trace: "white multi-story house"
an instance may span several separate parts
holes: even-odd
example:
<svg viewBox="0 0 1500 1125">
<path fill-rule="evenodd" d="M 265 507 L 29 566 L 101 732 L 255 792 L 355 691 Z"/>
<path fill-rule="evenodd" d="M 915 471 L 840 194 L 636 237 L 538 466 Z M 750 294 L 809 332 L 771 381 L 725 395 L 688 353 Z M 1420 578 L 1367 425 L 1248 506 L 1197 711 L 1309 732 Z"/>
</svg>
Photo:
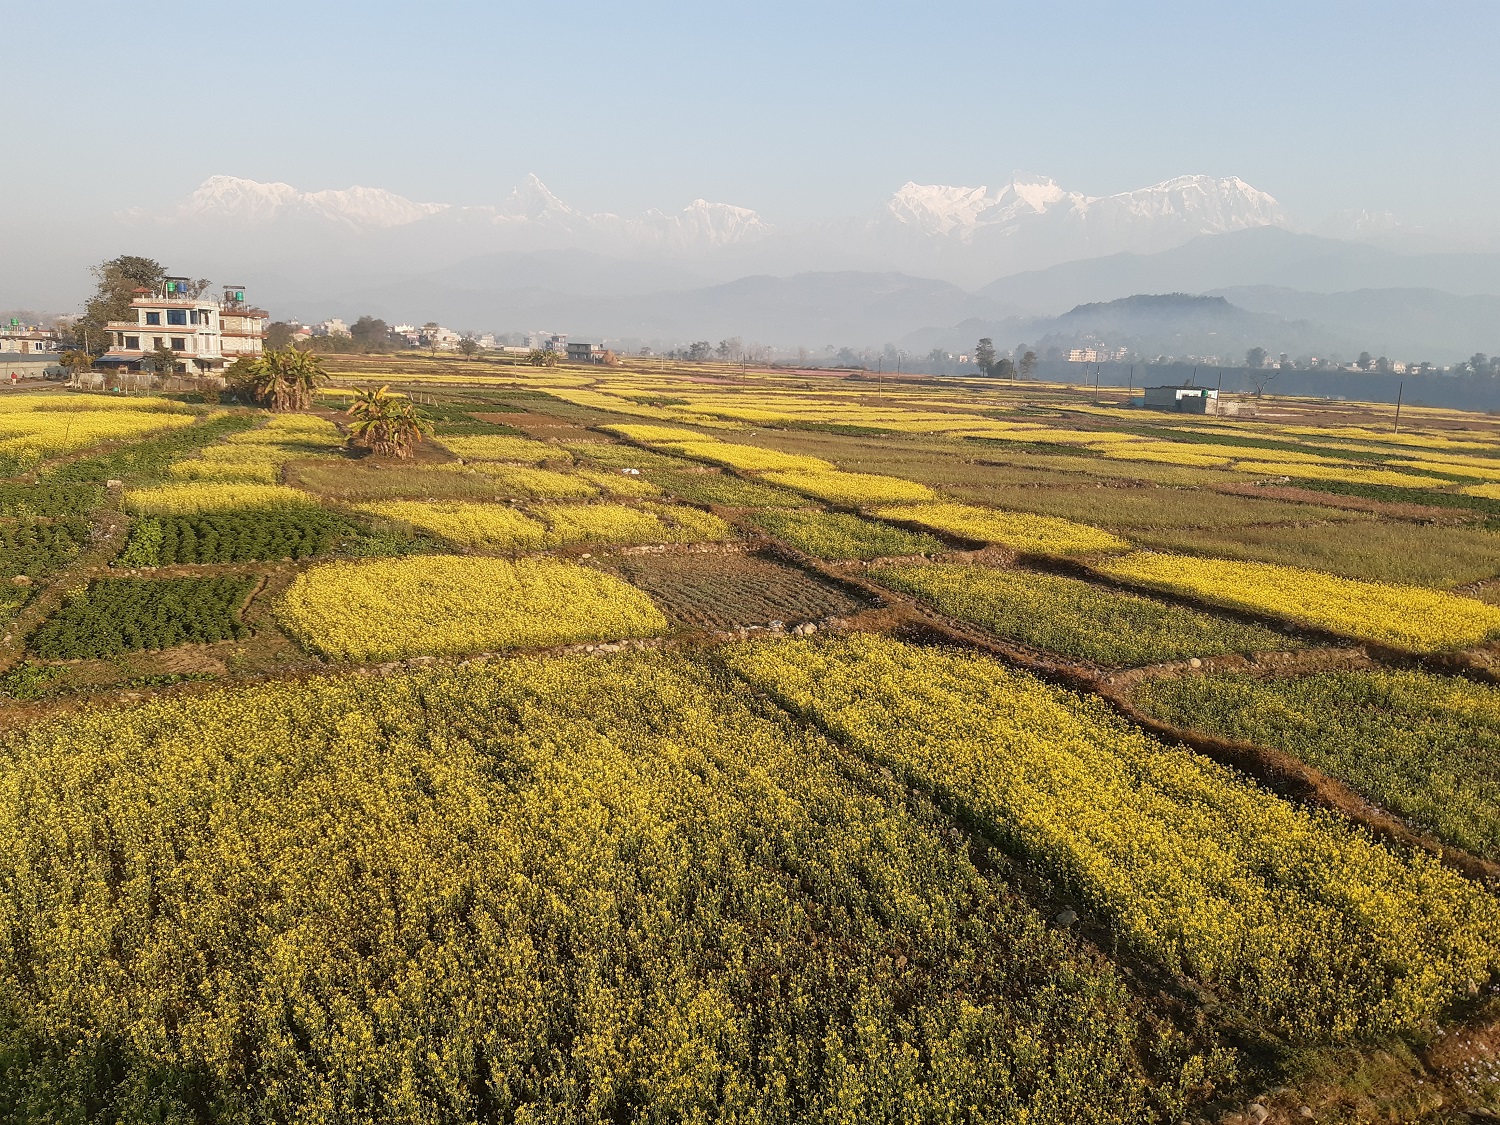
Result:
<svg viewBox="0 0 1500 1125">
<path fill-rule="evenodd" d="M 255 358 L 262 354 L 267 313 L 246 303 L 243 288 L 226 287 L 222 299 L 188 295 L 184 279 L 168 278 L 158 290 L 138 289 L 131 303 L 131 315 L 124 320 L 108 322 L 105 327 L 110 336 L 110 347 L 98 364 L 136 370 L 159 349 L 170 350 L 179 359 L 177 371 L 199 375 L 216 373 L 240 357 Z"/>
<path fill-rule="evenodd" d="M 347 337 L 351 335 L 349 328 L 341 319 L 331 318 L 313 327 L 313 335 L 329 337 Z"/>
<path fill-rule="evenodd" d="M 456 331 L 440 326 L 435 326 L 430 328 L 425 327 L 421 330 L 420 339 L 421 346 L 438 350 L 456 350 L 459 346 L 462 337 Z"/>
</svg>

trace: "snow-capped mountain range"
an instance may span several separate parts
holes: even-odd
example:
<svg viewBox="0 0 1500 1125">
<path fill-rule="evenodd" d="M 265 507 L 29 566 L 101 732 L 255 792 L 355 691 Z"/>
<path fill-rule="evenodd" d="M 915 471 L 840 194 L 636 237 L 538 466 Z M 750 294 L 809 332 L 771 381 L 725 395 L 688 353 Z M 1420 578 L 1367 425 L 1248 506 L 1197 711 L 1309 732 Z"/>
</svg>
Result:
<svg viewBox="0 0 1500 1125">
<path fill-rule="evenodd" d="M 383 189 L 356 186 L 347 189 L 304 192 L 281 182 L 266 183 L 223 175 L 210 177 L 173 211 L 172 220 L 265 227 L 287 221 L 324 222 L 355 232 L 383 231 L 436 219 L 490 225 L 501 231 L 510 228 L 526 228 L 578 239 L 593 234 L 679 250 L 753 241 L 771 229 L 753 210 L 697 199 L 673 216 L 654 209 L 632 220 L 608 213 L 585 214 L 562 201 L 533 173 L 497 205 L 462 207 L 443 203 L 417 202 Z"/>
<path fill-rule="evenodd" d="M 904 184 L 887 203 L 887 211 L 895 220 L 928 234 L 970 240 L 984 231 L 1011 232 L 1046 215 L 1098 226 L 1174 223 L 1195 234 L 1214 233 L 1257 226 L 1280 225 L 1286 220 L 1277 200 L 1236 177 L 1217 179 L 1206 176 L 1183 176 L 1146 188 L 1097 198 L 1065 190 L 1049 178 L 1019 177 L 997 189 Z"/>
<path fill-rule="evenodd" d="M 964 281 L 986 280 L 1005 272 L 1127 250 L 1156 251 L 1201 235 L 1284 223 L 1277 200 L 1237 178 L 1184 176 L 1130 192 L 1098 197 L 1064 189 L 1051 179 L 1019 176 L 997 188 L 904 184 L 876 214 L 806 227 L 777 227 L 749 208 L 697 199 L 674 214 L 654 209 L 635 217 L 580 211 L 562 200 L 533 174 L 496 204 L 477 207 L 415 201 L 376 187 L 304 192 L 290 185 L 220 175 L 209 178 L 162 222 L 246 234 L 274 242 L 277 229 L 330 236 L 376 236 L 400 231 L 402 246 L 415 252 L 426 237 L 436 247 L 452 240 L 454 230 L 473 252 L 527 251 L 572 247 L 617 255 L 707 261 L 772 272 L 811 268 L 898 268 Z"/>
</svg>

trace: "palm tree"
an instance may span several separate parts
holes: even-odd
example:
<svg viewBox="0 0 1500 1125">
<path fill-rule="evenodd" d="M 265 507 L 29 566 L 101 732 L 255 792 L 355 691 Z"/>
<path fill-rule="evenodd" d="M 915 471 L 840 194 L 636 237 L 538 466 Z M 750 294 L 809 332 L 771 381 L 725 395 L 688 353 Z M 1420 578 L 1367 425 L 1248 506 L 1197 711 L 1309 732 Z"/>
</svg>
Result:
<svg viewBox="0 0 1500 1125">
<path fill-rule="evenodd" d="M 386 386 L 375 390 L 360 391 L 346 412 L 353 420 L 351 427 L 351 442 L 365 446 L 375 453 L 404 458 L 410 456 L 414 446 L 433 432 L 431 424 L 420 414 L 409 398 L 391 394 Z"/>
<path fill-rule="evenodd" d="M 270 349 L 248 366 L 247 379 L 253 395 L 274 412 L 305 410 L 311 406 L 313 394 L 326 377 L 318 356 L 289 347 L 284 349 Z"/>
</svg>

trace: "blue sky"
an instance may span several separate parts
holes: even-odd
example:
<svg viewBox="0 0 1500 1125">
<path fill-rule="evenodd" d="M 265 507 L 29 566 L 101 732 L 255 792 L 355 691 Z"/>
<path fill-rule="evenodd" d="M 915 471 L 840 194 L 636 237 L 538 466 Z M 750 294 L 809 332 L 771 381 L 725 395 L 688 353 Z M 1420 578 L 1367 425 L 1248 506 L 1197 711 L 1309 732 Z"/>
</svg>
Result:
<svg viewBox="0 0 1500 1125">
<path fill-rule="evenodd" d="M 1070 188 L 1101 195 L 1192 172 L 1243 176 L 1309 222 L 1346 207 L 1394 211 L 1403 221 L 1492 230 L 1500 161 L 1500 5 L 1492 1 L 1422 3 L 1000 3 L 760 3 L 756 5 L 396 2 L 162 4 L 0 0 L 8 45 L 3 100 L 8 134 L 39 137 L 62 174 L 0 176 L 0 202 L 11 222 L 136 206 L 162 210 L 214 172 L 288 182 L 305 189 L 371 184 L 430 201 L 493 203 L 530 170 L 575 206 L 623 211 L 679 207 L 698 196 L 752 207 L 780 223 L 870 210 L 903 182 L 999 183 L 1017 169 L 1051 175 Z"/>
</svg>

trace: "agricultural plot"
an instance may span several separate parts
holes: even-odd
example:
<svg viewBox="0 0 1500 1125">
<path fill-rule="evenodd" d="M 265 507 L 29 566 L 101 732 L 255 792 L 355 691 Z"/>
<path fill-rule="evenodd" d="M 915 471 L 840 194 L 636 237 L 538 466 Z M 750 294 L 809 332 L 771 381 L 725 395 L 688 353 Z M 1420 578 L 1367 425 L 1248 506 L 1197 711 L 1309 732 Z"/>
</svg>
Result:
<svg viewBox="0 0 1500 1125">
<path fill-rule="evenodd" d="M 547 542 L 557 545 L 592 543 L 622 545 L 668 543 L 693 543 L 723 541 L 734 538 L 733 529 L 721 518 L 698 509 L 679 505 L 648 504 L 637 507 L 609 504 L 577 505 L 548 504 L 535 506 L 530 510 L 547 525 Z"/>
<path fill-rule="evenodd" d="M 919 506 L 876 509 L 873 514 L 882 518 L 908 522 L 969 540 L 999 545 L 1018 552 L 1049 555 L 1062 555 L 1128 549 L 1130 543 L 1108 532 L 1060 518 L 956 504 L 929 504 Z"/>
<path fill-rule="evenodd" d="M 832 464 L 819 458 L 782 453 L 775 450 L 725 442 L 696 441 L 664 443 L 662 449 L 685 457 L 731 468 L 744 472 L 822 472 L 835 470 Z"/>
<path fill-rule="evenodd" d="M 70 483 L 50 480 L 37 483 L 0 483 L 0 518 L 16 519 L 64 517 L 85 515 L 97 507 L 104 497 L 103 489 L 96 484 L 86 483 Z"/>
<path fill-rule="evenodd" d="M 576 499 L 596 496 L 599 490 L 597 486 L 579 475 L 539 468 L 496 464 L 485 464 L 481 466 L 444 466 L 451 471 L 456 470 L 468 475 L 482 476 L 495 497 L 501 499 Z"/>
<path fill-rule="evenodd" d="M 91 539 L 91 528 L 83 518 L 73 517 L 0 519 L 0 576 L 10 579 L 20 576 L 36 579 L 70 561 Z"/>
<path fill-rule="evenodd" d="M 273 484 L 280 481 L 283 465 L 301 458 L 332 456 L 340 451 L 344 442 L 336 426 L 324 419 L 302 415 L 273 416 L 263 427 L 229 434 L 221 444 L 206 446 L 192 457 L 172 462 L 167 468 L 167 475 L 175 480 L 237 481 Z"/>
<path fill-rule="evenodd" d="M 162 649 L 185 643 L 208 643 L 243 638 L 249 631 L 240 614 L 258 580 L 252 576 L 201 578 L 134 579 L 128 578 L 96 580 L 74 595 L 29 637 L 28 648 L 39 658 L 55 660 L 100 658 L 134 651 Z"/>
<path fill-rule="evenodd" d="M 229 435 L 249 429 L 256 421 L 252 415 L 238 413 L 219 413 L 201 417 L 192 425 L 178 428 L 121 446 L 108 452 L 46 466 L 42 474 L 48 482 L 102 482 L 118 479 L 134 484 L 161 480 L 166 477 L 170 464 L 221 441 Z"/>
<path fill-rule="evenodd" d="M 716 472 L 648 469 L 642 474 L 661 490 L 689 503 L 708 504 L 739 508 L 789 507 L 807 502 L 802 496 L 789 490 Z"/>
<path fill-rule="evenodd" d="M 0 654 L 0 980 L 0 1104 L 20 1120 L 179 1120 L 1154 1122 L 1209 1119 L 1273 1086 L 1396 1057 L 1413 1100 L 1438 1086 L 1431 1044 L 1465 1044 L 1500 1011 L 1500 895 L 1455 871 L 1458 846 L 1500 862 L 1500 692 L 1456 678 L 1399 671 L 1240 675 L 1118 676 L 1116 668 L 1296 647 L 1313 627 L 1416 653 L 1466 647 L 1466 667 L 1500 652 L 1499 501 L 1484 494 L 1500 462 L 1500 425 L 1478 416 L 1403 414 L 1403 430 L 1358 405 L 1269 403 L 1256 420 L 1177 419 L 1091 404 L 1067 388 L 660 363 L 602 371 L 404 357 L 329 357 L 329 365 L 410 393 L 438 424 L 411 459 L 340 454 L 341 433 L 318 418 L 100 396 L 43 395 L 60 413 L 0 405 L 0 441 L 40 434 L 35 473 L 0 481 L 0 577 L 18 617 Z M 969 652 L 887 640 L 920 606 L 886 604 L 731 542 L 760 531 L 971 628 L 1131 684 L 1137 707 L 1170 723 L 1297 756 L 1450 846 L 1441 858 L 1384 846 L 1339 814 L 1284 799 L 1091 701 Z M 1056 567 L 1094 580 L 955 560 L 948 546 L 1085 557 Z M 725 631 L 842 618 L 821 640 L 726 644 Z M 207 677 L 244 684 L 151 701 L 158 686 Z M 1444 1110 L 1495 1102 L 1443 1078 Z M 594 649 L 576 658 L 484 655 L 573 645 Z M 62 410 L 98 418 L 77 449 Z M 411 675 L 389 661 L 474 658 Z M 168 566 L 194 577 L 123 578 L 125 569 Z"/>
<path fill-rule="evenodd" d="M 128 441 L 192 425 L 197 417 L 176 403 L 161 398 L 113 399 L 100 396 L 63 397 L 39 394 L 9 396 L 0 407 L 0 465 L 11 475 L 34 467 L 46 459 L 73 453 L 105 442 Z"/>
<path fill-rule="evenodd" d="M 440 439 L 441 443 L 457 456 L 467 461 L 494 461 L 524 464 L 538 464 L 549 461 L 565 461 L 571 459 L 568 451 L 559 445 L 525 437 L 489 434 L 478 435 L 445 436 Z"/>
<path fill-rule="evenodd" d="M 1108 666 L 1131 666 L 1223 654 L 1280 651 L 1301 647 L 1300 642 L 1266 628 L 1235 622 L 1072 578 L 1016 569 L 953 564 L 877 567 L 869 575 L 886 586 L 919 597 L 946 615 L 980 625 L 1004 638 L 1064 656 Z"/>
<path fill-rule="evenodd" d="M 664 631 L 668 623 L 647 596 L 613 576 L 581 566 L 548 559 L 503 560 L 491 558 L 433 555 L 399 559 L 329 563 L 301 574 L 276 609 L 279 622 L 307 647 L 328 657 L 343 660 L 387 660 L 404 656 L 457 654 L 649 636 Z"/>
<path fill-rule="evenodd" d="M 1433 652 L 1478 644 L 1500 633 L 1500 609 L 1476 600 L 1427 589 L 1359 581 L 1272 564 L 1137 552 L 1097 565 L 1101 573 L 1150 587 L 1193 596 L 1211 603 L 1267 614 L 1348 636 L 1418 652 Z"/>
<path fill-rule="evenodd" d="M 1006 487 L 990 491 L 989 502 L 998 508 L 1052 516 L 1126 532 L 1144 528 L 1230 528 L 1244 526 L 1367 520 L 1367 514 L 1314 504 L 1298 504 L 1182 488 L 1042 487 Z"/>
<path fill-rule="evenodd" d="M 1405 522 L 1358 522 L 1338 526 L 1310 527 L 1240 527 L 1206 530 L 1186 529 L 1158 529 L 1137 531 L 1131 537 L 1142 546 L 1192 554 L 1215 555 L 1314 569 L 1350 578 L 1403 584 L 1444 587 L 1500 576 L 1500 534 L 1487 530 Z"/>
<path fill-rule="evenodd" d="M 731 629 L 780 621 L 789 625 L 851 614 L 868 606 L 860 599 L 795 569 L 750 554 L 710 554 L 620 557 L 610 561 L 612 570 L 644 592 L 676 622 L 688 626 L 712 629 Z"/>
<path fill-rule="evenodd" d="M 594 440 L 586 442 L 578 441 L 564 443 L 564 447 L 574 458 L 598 467 L 609 469 L 633 468 L 643 472 L 650 470 L 676 471 L 686 468 L 689 464 L 682 459 L 635 446 L 605 441 Z"/>
<path fill-rule="evenodd" d="M 345 519 L 325 509 L 310 505 L 290 505 L 258 509 L 210 511 L 191 515 L 144 517 L 134 522 L 128 543 L 116 562 L 121 567 L 157 567 L 178 564 L 233 563 L 308 558 L 328 553 L 341 537 L 356 534 L 356 529 Z"/>
<path fill-rule="evenodd" d="M 1149 713 L 1175 725 L 1281 749 L 1346 782 L 1372 800 L 1421 825 L 1445 841 L 1481 855 L 1500 860 L 1500 690 L 1463 681 L 1411 672 L 1325 672 L 1282 679 L 1229 674 L 1145 682 L 1135 688 L 1134 700 Z"/>
<path fill-rule="evenodd" d="M 358 511 L 424 531 L 463 546 L 504 550 L 533 550 L 578 544 L 637 545 L 704 542 L 733 539 L 733 529 L 720 518 L 699 510 L 681 506 L 652 504 L 635 507 L 619 504 L 538 504 L 524 510 L 500 504 L 455 502 L 392 501 L 355 505 Z"/>
<path fill-rule="evenodd" d="M 302 490 L 278 484 L 229 483 L 201 482 L 167 484 L 128 491 L 125 500 L 125 508 L 133 514 L 143 516 L 186 515 L 226 510 L 282 507 L 289 505 L 312 505 L 317 501 Z"/>
<path fill-rule="evenodd" d="M 386 678 L 283 683 L 45 724 L 7 742 L 0 779 L 0 849 L 36 862 L 7 868 L 5 886 L 18 903 L 0 972 L 45 985 L 17 996 L 4 1042 L 19 1064 L 0 1071 L 0 1099 L 62 1114 L 84 1088 L 115 1119 L 207 1117 L 340 1118 L 468 1120 L 482 1104 L 489 1119 L 866 1121 L 898 1106 L 918 1120 L 943 1120 L 955 1105 L 982 1107 L 985 1118 L 1059 1125 L 1088 1119 L 1140 1125 L 1184 1115 L 1193 1090 L 1224 1075 L 1221 1056 L 1187 1042 L 1135 1000 L 1111 966 L 1050 926 L 1004 883 L 977 870 L 935 812 L 735 685 L 681 659 L 635 654 L 608 660 L 522 661 Z"/>
<path fill-rule="evenodd" d="M 1299 809 L 1185 750 L 1169 748 L 1136 731 L 1106 708 L 979 657 L 920 649 L 870 635 L 833 643 L 775 642 L 729 649 L 724 658 L 732 669 L 873 759 L 938 792 L 1005 846 L 1046 867 L 1135 950 L 1214 989 L 1295 1041 L 1319 1042 L 1378 1031 L 1425 1027 L 1500 966 L 1500 902 L 1429 857 L 1388 852 L 1336 817 Z"/>
<path fill-rule="evenodd" d="M 310 462 L 290 466 L 285 475 L 287 482 L 299 489 L 325 499 L 353 503 L 396 500 L 471 501 L 497 501 L 507 498 L 507 489 L 503 482 L 483 472 L 470 470 L 469 466 L 438 465 L 429 467 L 405 465 L 325 464 Z"/>
<path fill-rule="evenodd" d="M 839 471 L 767 472 L 762 478 L 770 483 L 807 495 L 830 504 L 851 508 L 862 508 L 880 504 L 897 504 L 918 503 L 938 500 L 937 494 L 925 485 L 896 477 Z"/>
<path fill-rule="evenodd" d="M 750 521 L 769 534 L 812 556 L 827 560 L 860 560 L 934 553 L 946 550 L 945 544 L 931 535 L 907 530 L 849 514 L 803 509 L 774 508 L 754 512 Z"/>
</svg>

